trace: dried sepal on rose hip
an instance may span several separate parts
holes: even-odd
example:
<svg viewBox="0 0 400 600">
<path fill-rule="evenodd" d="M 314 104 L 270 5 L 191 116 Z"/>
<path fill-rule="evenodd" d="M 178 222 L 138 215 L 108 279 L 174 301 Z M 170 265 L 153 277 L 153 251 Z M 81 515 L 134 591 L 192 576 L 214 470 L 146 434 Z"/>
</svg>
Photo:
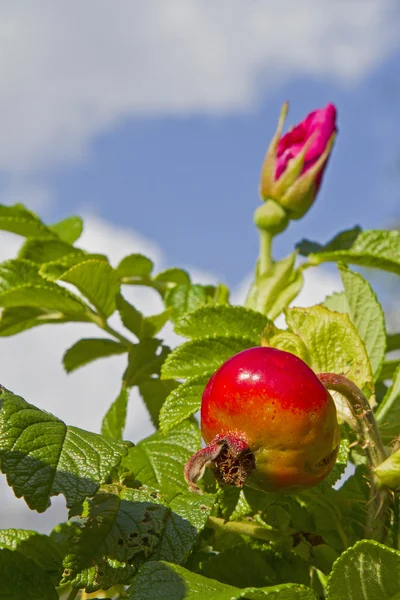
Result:
<svg viewBox="0 0 400 600">
<path fill-rule="evenodd" d="M 291 353 L 267 347 L 255 347 L 239 353 L 228 360 L 210 379 L 203 393 L 201 409 L 201 431 L 207 446 L 192 456 L 185 468 L 185 478 L 192 491 L 200 492 L 196 483 L 202 476 L 206 467 L 211 467 L 220 484 L 241 487 L 245 484 L 269 492 L 293 492 L 316 485 L 326 477 L 335 463 L 339 448 L 340 436 L 335 404 L 330 394 L 307 364 Z"/>
</svg>

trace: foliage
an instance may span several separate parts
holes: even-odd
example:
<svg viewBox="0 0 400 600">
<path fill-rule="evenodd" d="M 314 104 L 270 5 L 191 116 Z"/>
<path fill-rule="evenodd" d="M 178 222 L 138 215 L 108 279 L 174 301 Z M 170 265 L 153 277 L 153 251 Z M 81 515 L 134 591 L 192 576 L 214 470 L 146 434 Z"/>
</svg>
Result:
<svg viewBox="0 0 400 600">
<path fill-rule="evenodd" d="M 373 516 L 384 523 L 384 536 L 378 541 L 368 539 L 371 493 L 380 482 L 372 477 L 368 458 L 345 410 L 341 413 L 342 440 L 337 463 L 328 478 L 317 487 L 292 495 L 268 494 L 249 488 L 221 488 L 208 473 L 202 483 L 203 495 L 189 494 L 183 474 L 184 463 L 200 448 L 201 437 L 197 419 L 204 387 L 215 370 L 233 355 L 245 349 L 262 344 L 290 351 L 305 360 L 316 372 L 343 374 L 359 387 L 371 403 L 388 456 L 400 433 L 400 363 L 386 354 L 400 347 L 400 334 L 387 335 L 383 310 L 367 279 L 346 265 L 380 268 L 400 274 L 400 233 L 391 231 L 361 231 L 357 228 L 341 233 L 326 245 L 303 241 L 298 248 L 307 259 L 297 266 L 295 253 L 263 270 L 259 263 L 246 307 L 230 305 L 227 286 L 199 285 L 185 271 L 174 267 L 157 274 L 150 258 L 132 253 L 113 267 L 106 256 L 87 253 L 78 246 L 83 222 L 76 216 L 49 226 L 23 206 L 0 206 L 0 228 L 26 238 L 16 258 L 0 264 L 0 336 L 8 337 L 38 326 L 77 322 L 93 323 L 102 336 L 77 340 L 61 359 L 68 374 L 94 361 L 118 354 L 126 357 L 120 392 L 104 416 L 101 435 L 71 427 L 5 388 L 0 389 L 0 466 L 16 496 L 24 498 L 30 509 L 45 512 L 53 495 L 65 496 L 70 518 L 47 536 L 29 530 L 0 530 L 0 600 L 73 598 L 107 589 L 110 597 L 134 599 L 279 599 L 284 600 L 400 598 L 399 501 L 394 489 L 389 513 Z M 345 291 L 327 298 L 322 305 L 305 308 L 288 307 L 302 286 L 302 271 L 326 261 L 337 262 Z M 157 432 L 135 445 L 123 440 L 131 389 L 136 387 L 143 398 Z M 146 286 L 163 299 L 165 308 L 159 315 L 145 316 L 125 298 L 123 289 L 130 285 Z M 185 341 L 172 350 L 163 343 L 162 330 L 168 321 Z M 338 482 L 349 462 L 359 466 L 337 490 Z M 284 311 L 287 329 L 279 329 L 271 320 Z M 118 315 L 123 326 L 117 330 L 110 323 L 111 315 Z M 337 397 L 338 407 L 343 407 L 343 398 Z"/>
</svg>

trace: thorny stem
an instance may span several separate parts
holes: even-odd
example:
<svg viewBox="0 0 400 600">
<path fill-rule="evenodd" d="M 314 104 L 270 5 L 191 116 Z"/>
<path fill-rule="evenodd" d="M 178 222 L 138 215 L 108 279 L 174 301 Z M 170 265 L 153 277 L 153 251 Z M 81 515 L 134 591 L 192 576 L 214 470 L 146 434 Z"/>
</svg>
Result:
<svg viewBox="0 0 400 600">
<path fill-rule="evenodd" d="M 386 454 L 372 410 L 365 396 L 355 384 L 344 376 L 331 373 L 323 373 L 318 375 L 320 380 L 328 390 L 339 392 L 346 400 L 354 419 L 349 425 L 360 435 L 362 446 L 365 451 L 370 466 L 373 470 L 386 459 Z M 385 535 L 389 506 L 391 501 L 389 489 L 378 489 L 372 476 L 370 482 L 370 500 L 368 504 L 368 511 L 366 529 L 366 537 L 381 541 Z"/>
</svg>

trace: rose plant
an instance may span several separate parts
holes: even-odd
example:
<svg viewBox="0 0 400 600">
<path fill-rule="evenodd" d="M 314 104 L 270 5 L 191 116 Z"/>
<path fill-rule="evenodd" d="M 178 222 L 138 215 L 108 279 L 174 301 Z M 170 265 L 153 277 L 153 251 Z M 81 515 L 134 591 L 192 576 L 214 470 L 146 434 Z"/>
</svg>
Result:
<svg viewBox="0 0 400 600">
<path fill-rule="evenodd" d="M 340 233 L 326 244 L 302 240 L 293 253 L 276 261 L 272 252 L 273 239 L 309 210 L 319 191 L 337 129 L 334 105 L 310 113 L 304 121 L 283 135 L 286 104 L 262 168 L 260 188 L 262 202 L 253 215 L 260 237 L 260 253 L 245 306 L 232 306 L 226 285 L 199 285 L 183 269 L 173 268 L 155 274 L 150 258 L 132 253 L 113 266 L 105 255 L 85 252 L 78 246 L 83 224 L 78 216 L 50 225 L 22 205 L 0 206 L 0 228 L 25 238 L 16 258 L 0 263 L 0 335 L 6 338 L 40 325 L 88 322 L 102 331 L 102 337 L 79 339 L 61 359 L 68 374 L 93 361 L 117 354 L 127 357 L 120 390 L 103 419 L 100 434 L 73 427 L 7 389 L 7 373 L 2 373 L 0 392 L 0 467 L 17 497 L 22 497 L 31 509 L 44 513 L 54 495 L 63 494 L 70 513 L 48 536 L 29 530 L 0 530 L 0 599 L 63 600 L 94 598 L 149 600 L 165 597 L 171 600 L 279 599 L 284 600 L 400 598 L 399 504 L 400 360 L 389 355 L 400 348 L 400 333 L 387 334 L 383 310 L 368 280 L 350 265 L 381 269 L 400 275 L 400 232 L 354 228 Z M 325 262 L 335 262 L 345 288 L 318 305 L 298 309 L 295 299 L 302 287 L 304 271 Z M 138 388 L 157 432 L 134 445 L 124 438 L 131 389 Z M 146 286 L 163 299 L 165 311 L 146 317 L 125 298 L 127 286 Z M 162 341 L 162 331 L 168 320 L 184 341 L 172 350 Z M 285 316 L 285 327 L 278 327 L 276 317 Z M 113 315 L 118 315 L 122 326 L 114 326 Z"/>
</svg>

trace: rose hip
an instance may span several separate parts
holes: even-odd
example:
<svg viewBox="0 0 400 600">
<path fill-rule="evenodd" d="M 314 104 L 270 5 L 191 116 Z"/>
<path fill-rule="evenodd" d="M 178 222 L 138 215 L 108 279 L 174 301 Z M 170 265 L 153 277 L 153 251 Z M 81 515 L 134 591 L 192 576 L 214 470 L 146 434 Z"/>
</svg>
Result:
<svg viewBox="0 0 400 600">
<path fill-rule="evenodd" d="M 217 479 L 223 484 L 241 487 L 245 484 L 270 492 L 290 492 L 313 486 L 323 480 L 333 467 L 337 456 L 340 437 L 335 404 L 330 394 L 307 364 L 291 353 L 267 347 L 255 347 L 235 355 L 222 365 L 209 381 L 203 393 L 201 409 L 201 431 L 207 446 L 193 456 L 185 467 L 185 477 L 192 490 L 200 491 L 195 483 L 202 475 L 206 466 L 211 466 Z"/>
</svg>

